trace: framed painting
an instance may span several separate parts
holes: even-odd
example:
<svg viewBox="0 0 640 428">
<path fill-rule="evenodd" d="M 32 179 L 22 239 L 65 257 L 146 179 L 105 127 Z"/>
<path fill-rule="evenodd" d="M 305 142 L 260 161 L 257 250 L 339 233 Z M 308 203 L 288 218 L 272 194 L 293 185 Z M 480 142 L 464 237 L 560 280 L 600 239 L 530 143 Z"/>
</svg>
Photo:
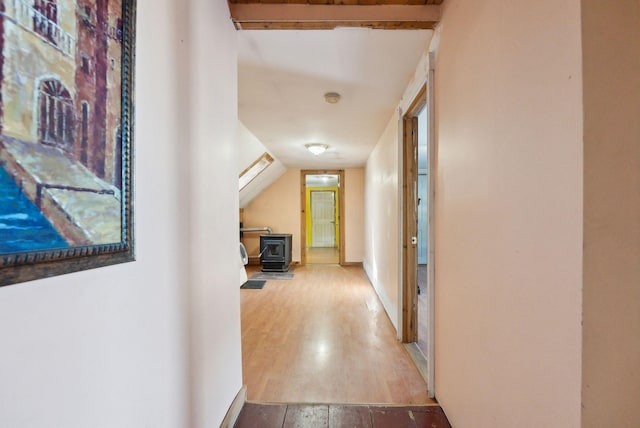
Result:
<svg viewBox="0 0 640 428">
<path fill-rule="evenodd" d="M 133 77 L 135 38 L 135 0 L 0 0 L 0 286 L 134 260 L 132 168 L 133 144 Z"/>
</svg>

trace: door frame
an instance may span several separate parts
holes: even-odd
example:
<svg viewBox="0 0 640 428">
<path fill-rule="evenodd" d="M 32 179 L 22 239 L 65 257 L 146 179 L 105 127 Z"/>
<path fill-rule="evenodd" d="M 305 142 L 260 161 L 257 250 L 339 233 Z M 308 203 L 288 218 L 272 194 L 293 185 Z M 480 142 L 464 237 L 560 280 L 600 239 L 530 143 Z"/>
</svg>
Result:
<svg viewBox="0 0 640 428">
<path fill-rule="evenodd" d="M 345 255 L 344 251 L 345 243 L 345 234 L 344 211 L 345 207 L 344 200 L 345 184 L 344 175 L 344 170 L 300 170 L 300 183 L 301 195 L 300 199 L 301 207 L 301 232 L 300 236 L 301 260 L 301 265 L 306 265 L 306 237 L 307 233 L 306 220 L 306 199 L 307 195 L 306 188 L 306 175 L 319 175 L 323 174 L 339 176 L 338 189 L 338 217 L 335 222 L 338 226 L 338 237 L 339 265 L 345 265 Z"/>
<path fill-rule="evenodd" d="M 427 385 L 429 397 L 435 399 L 435 289 L 436 285 L 435 278 L 435 196 L 437 167 L 436 158 L 437 154 L 435 103 L 435 53 L 429 53 L 429 67 L 427 81 L 427 147 L 428 153 L 427 174 L 428 207 L 427 216 L 427 246 L 427 296 L 429 312 L 428 317 L 429 324 L 427 341 L 428 351 L 428 374 Z"/>
<path fill-rule="evenodd" d="M 418 173 L 417 154 L 417 117 L 423 108 L 427 107 L 427 147 L 428 153 L 427 176 L 427 285 L 426 289 L 428 306 L 427 351 L 427 389 L 430 397 L 435 398 L 435 265 L 435 233 L 434 229 L 436 160 L 435 137 L 434 57 L 430 54 L 429 68 L 426 82 L 421 88 L 402 118 L 402 154 L 403 158 L 402 177 L 402 258 L 402 329 L 401 340 L 405 343 L 414 343 L 417 339 L 418 328 L 417 275 L 417 245 L 412 242 L 412 238 L 417 236 L 417 177 Z"/>
<path fill-rule="evenodd" d="M 402 134 L 403 138 L 402 145 L 403 162 L 402 175 L 402 220 L 403 225 L 402 234 L 402 342 L 408 343 L 417 342 L 418 324 L 417 307 L 418 303 L 417 296 L 417 184 L 418 166 L 417 161 L 418 139 L 418 115 L 426 105 L 426 86 L 424 84 L 402 118 Z"/>
</svg>

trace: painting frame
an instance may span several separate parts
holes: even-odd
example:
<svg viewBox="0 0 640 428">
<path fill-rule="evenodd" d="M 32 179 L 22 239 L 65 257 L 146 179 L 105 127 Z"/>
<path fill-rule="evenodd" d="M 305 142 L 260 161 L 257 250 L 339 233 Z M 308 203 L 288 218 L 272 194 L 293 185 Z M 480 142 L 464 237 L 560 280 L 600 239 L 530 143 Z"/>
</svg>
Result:
<svg viewBox="0 0 640 428">
<path fill-rule="evenodd" d="M 80 52 L 80 26 L 84 25 L 95 33 L 111 33 L 100 37 L 117 40 L 120 57 L 105 63 L 111 73 L 119 75 L 119 105 L 115 109 L 105 100 L 105 115 L 120 118 L 113 138 L 118 142 L 110 161 L 119 168 L 112 168 L 111 179 L 118 187 L 112 186 L 117 192 L 120 215 L 119 222 L 119 240 L 107 242 L 72 244 L 64 248 L 55 247 L 11 252 L 0 252 L 0 287 L 50 277 L 127 262 L 135 261 L 134 230 L 134 138 L 134 87 L 136 0 L 68 0 L 66 5 L 72 4 L 77 22 L 75 52 Z M 36 14 L 32 11 L 28 23 L 33 22 L 32 33 L 38 32 L 44 44 L 55 45 L 59 40 L 51 25 L 36 27 L 36 18 L 41 19 L 36 9 Z M 117 25 L 109 25 L 109 17 L 100 21 L 100 3 L 105 12 L 111 8 L 117 12 Z M 32 4 L 58 4 L 50 0 L 7 0 L 16 4 L 20 2 L 30 2 L 32 8 L 37 8 Z M 86 62 L 79 54 L 72 53 L 77 68 L 85 68 Z M 61 120 L 56 120 L 53 130 L 62 129 Z M 1 50 L 0 55 L 4 64 L 5 50 Z M 3 34 L 0 46 L 5 46 Z M 108 130 L 96 130 L 104 135 Z M 54 13 L 62 13 L 63 6 Z M 93 66 L 93 62 L 87 61 L 88 67 Z M 86 156 L 82 160 L 89 165 Z M 108 57 L 105 46 L 104 57 Z M 4 161 L 0 158 L 0 169 Z M 79 139 L 74 131 L 74 139 Z M 95 6 L 96 11 L 91 9 L 91 5 Z M 103 83 L 105 89 L 109 83 Z M 3 9 L 5 2 L 1 1 Z M 2 32 L 5 26 L 1 25 Z"/>
</svg>

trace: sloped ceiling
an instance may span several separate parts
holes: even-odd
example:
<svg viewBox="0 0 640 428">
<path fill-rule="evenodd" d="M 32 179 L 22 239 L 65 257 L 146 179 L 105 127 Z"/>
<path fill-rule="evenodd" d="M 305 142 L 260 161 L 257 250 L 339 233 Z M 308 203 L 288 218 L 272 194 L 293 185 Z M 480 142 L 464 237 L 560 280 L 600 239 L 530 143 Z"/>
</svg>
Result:
<svg viewBox="0 0 640 428">
<path fill-rule="evenodd" d="M 274 162 L 270 165 L 260 174 L 239 191 L 239 203 L 241 209 L 250 203 L 253 199 L 274 182 L 287 170 L 278 159 L 274 159 Z M 241 121 L 238 121 L 238 131 L 237 129 L 239 154 L 238 173 L 239 175 L 265 153 L 269 152 L 267 148 L 251 133 Z"/>
</svg>

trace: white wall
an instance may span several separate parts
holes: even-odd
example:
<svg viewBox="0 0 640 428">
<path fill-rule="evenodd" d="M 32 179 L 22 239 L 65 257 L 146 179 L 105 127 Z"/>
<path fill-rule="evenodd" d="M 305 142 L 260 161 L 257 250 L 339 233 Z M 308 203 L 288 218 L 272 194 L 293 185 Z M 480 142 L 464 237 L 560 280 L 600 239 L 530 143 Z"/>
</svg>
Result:
<svg viewBox="0 0 640 428">
<path fill-rule="evenodd" d="M 640 426 L 640 334 L 638 330 L 640 322 L 640 1 L 615 0 L 604 3 L 594 0 L 582 0 L 584 92 L 584 145 L 585 151 L 584 174 L 584 243 L 583 426 L 596 428 L 606 426 L 625 427 Z"/>
<path fill-rule="evenodd" d="M 437 166 L 435 211 L 436 335 L 436 396 L 455 427 L 576 427 L 580 425 L 581 360 L 582 216 L 582 91 L 580 0 L 555 1 L 449 0 L 444 3 L 436 65 Z"/>
<path fill-rule="evenodd" d="M 364 239 L 363 266 L 400 338 L 402 334 L 401 315 L 402 288 L 401 263 L 402 239 L 402 146 L 400 124 L 400 114 L 407 111 L 425 84 L 429 61 L 428 46 L 425 46 L 425 51 L 419 60 L 414 73 L 411 77 L 394 113 L 389 120 L 385 129 L 368 159 L 365 169 L 364 190 Z"/>
<path fill-rule="evenodd" d="M 399 210 L 400 201 L 399 186 L 400 178 L 399 173 L 398 115 L 396 111 L 390 119 L 382 135 L 367 161 L 365 171 L 364 202 L 364 249 L 363 266 L 383 305 L 394 327 L 398 330 L 398 314 L 400 297 L 399 282 L 400 261 L 399 250 L 401 243 L 401 237 L 398 226 L 400 221 Z"/>
<path fill-rule="evenodd" d="M 237 117 L 237 33 L 230 21 L 227 3 L 207 0 L 191 0 L 188 25 L 185 29 L 189 39 L 184 41 L 188 46 L 190 70 L 182 88 L 189 93 L 184 125 L 190 129 L 191 147 L 189 161 L 190 185 L 188 189 L 192 208 L 189 216 L 191 307 L 191 351 L 192 411 L 195 427 L 209 427 L 219 425 L 229 405 L 242 385 L 240 315 L 238 273 L 240 263 L 238 249 L 239 234 Z M 175 7 L 178 11 L 187 5 L 176 0 Z"/>
<path fill-rule="evenodd" d="M 0 404 L 0 427 L 155 427 L 218 426 L 241 384 L 239 293 L 237 286 L 237 213 L 236 84 L 235 31 L 229 21 L 226 3 L 206 1 L 139 0 L 136 75 L 136 262 L 0 288 Z M 219 212 L 219 205 L 231 208 Z M 218 245 L 209 245 L 214 236 Z"/>
</svg>

